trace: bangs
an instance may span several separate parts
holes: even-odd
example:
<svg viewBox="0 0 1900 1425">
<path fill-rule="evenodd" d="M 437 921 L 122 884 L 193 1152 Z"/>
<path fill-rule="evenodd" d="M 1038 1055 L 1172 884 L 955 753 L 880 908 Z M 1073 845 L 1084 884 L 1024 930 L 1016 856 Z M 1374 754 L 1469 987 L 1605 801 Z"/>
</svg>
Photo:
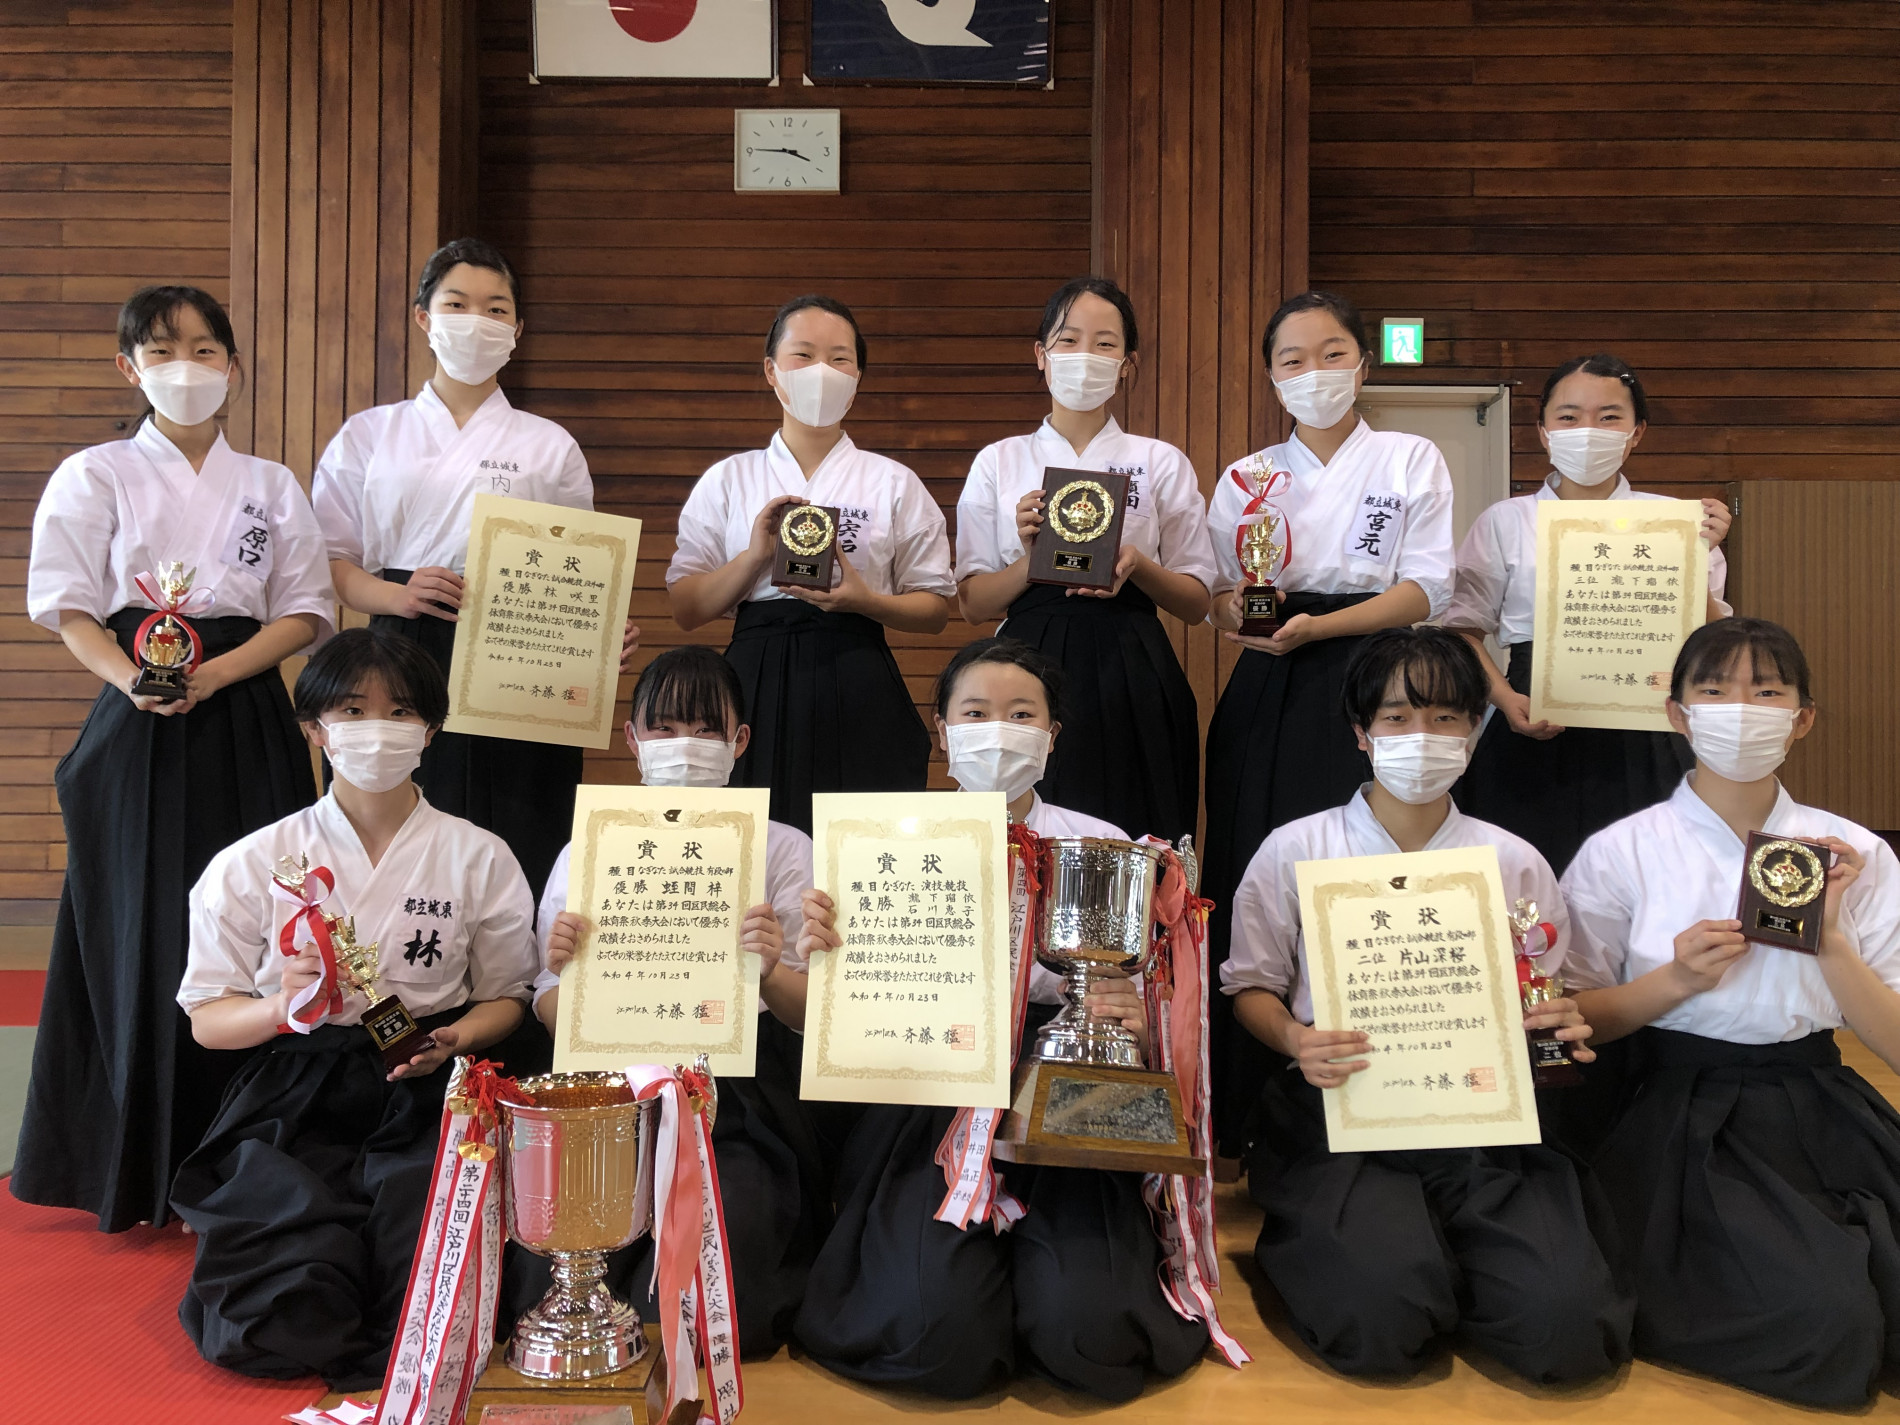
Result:
<svg viewBox="0 0 1900 1425">
<path fill-rule="evenodd" d="M 1489 694 L 1488 682 L 1476 653 L 1463 637 L 1439 626 L 1419 625 L 1383 630 L 1365 637 L 1351 656 L 1343 678 L 1342 707 L 1349 724 L 1360 729 L 1371 728 L 1396 678 L 1407 702 L 1414 708 L 1446 707 L 1477 720 L 1483 716 Z"/>
<path fill-rule="evenodd" d="M 1472 689 L 1467 669 L 1442 657 L 1415 654 L 1402 665 L 1402 685 L 1406 700 L 1413 708 L 1448 707 L 1471 713 Z M 1483 715 L 1481 707 L 1475 715 Z"/>
<path fill-rule="evenodd" d="M 729 732 L 744 721 L 743 691 L 736 672 L 720 653 L 705 648 L 691 647 L 671 650 L 655 659 L 641 674 L 633 693 L 632 712 L 636 725 L 663 722 L 713 725 Z"/>
<path fill-rule="evenodd" d="M 357 627 L 335 635 L 312 655 L 297 679 L 293 696 L 295 717 L 302 722 L 314 722 L 375 682 L 393 703 L 408 708 L 430 726 L 440 727 L 449 712 L 446 679 L 438 664 L 415 642 Z"/>
<path fill-rule="evenodd" d="M 1730 617 L 1702 625 L 1685 641 L 1672 672 L 1671 697 L 1680 704 L 1689 685 L 1705 680 L 1719 680 L 1740 670 L 1742 658 L 1748 658 L 1747 675 L 1755 686 L 1775 680 L 1795 688 L 1803 705 L 1811 703 L 1810 666 L 1797 640 L 1786 628 L 1766 619 Z"/>
</svg>

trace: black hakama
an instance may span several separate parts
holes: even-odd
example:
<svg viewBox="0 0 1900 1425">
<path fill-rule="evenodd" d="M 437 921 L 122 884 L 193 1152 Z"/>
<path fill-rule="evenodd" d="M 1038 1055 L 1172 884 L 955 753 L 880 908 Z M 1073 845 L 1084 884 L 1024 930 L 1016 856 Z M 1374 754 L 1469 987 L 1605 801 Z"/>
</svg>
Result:
<svg viewBox="0 0 1900 1425">
<path fill-rule="evenodd" d="M 558 854 L 571 840 L 575 791 L 583 776 L 582 748 L 438 730 L 425 750 L 414 778 L 433 806 L 497 834 L 509 845 L 537 901 Z M 370 619 L 371 630 L 417 642 L 434 658 L 448 679 L 456 624 L 424 614 L 413 619 L 380 614 Z M 384 569 L 384 580 L 407 585 L 412 571 Z"/>
<path fill-rule="evenodd" d="M 740 677 L 752 739 L 736 764 L 729 785 L 771 788 L 771 819 L 810 833 L 813 792 L 899 792 L 925 789 L 931 744 L 888 643 L 883 625 L 858 614 L 827 612 L 792 598 L 742 602 L 726 657 Z"/>
<path fill-rule="evenodd" d="M 1900 1362 L 1900 1114 L 1842 1059 L 1830 1030 L 1782 1044 L 1744 1045 L 1651 1027 L 1638 1035 L 1639 1090 L 1597 1161 L 1637 1292 L 1636 1350 L 1782 1399 L 1829 1409 L 1858 1409 L 1866 1403 L 1883 1368 Z"/>
<path fill-rule="evenodd" d="M 334 1391 L 368 1390 L 382 1384 L 426 1207 L 450 1063 L 426 1077 L 388 1082 L 381 1056 L 361 1026 L 323 1025 L 308 1035 L 286 1033 L 269 1042 L 232 1082 L 211 1131 L 179 1169 L 172 1206 L 197 1235 L 197 1262 L 178 1311 L 181 1323 L 206 1360 L 245 1375 L 287 1380 L 317 1373 Z M 466 1006 L 418 1019 L 425 1030 L 453 1023 L 467 1011 Z"/>
<path fill-rule="evenodd" d="M 274 667 L 224 689 L 186 713 L 169 716 L 140 712 L 118 688 L 102 690 L 55 777 L 69 851 L 11 1191 L 21 1201 L 93 1212 L 106 1232 L 168 1221 L 172 1175 L 211 1122 L 226 1084 L 246 1055 L 201 1048 L 175 998 L 187 964 L 189 892 L 212 857 L 229 844 L 312 803 L 315 793 L 309 750 L 295 723 L 282 677 Z M 192 619 L 209 658 L 238 647 L 260 629 L 255 619 L 221 617 Z M 148 610 L 127 608 L 107 620 L 126 653 Z"/>
<path fill-rule="evenodd" d="M 1493 715 L 1474 752 L 1467 772 L 1453 791 L 1461 811 L 1514 832 L 1535 846 L 1560 876 L 1587 837 L 1612 823 L 1670 797 L 1695 760 L 1686 739 L 1674 733 L 1572 727 L 1545 741 L 1515 733 L 1502 713 Z M 1515 691 L 1529 695 L 1533 644 L 1525 642 L 1511 646 L 1507 680 Z"/>
<path fill-rule="evenodd" d="M 1207 741 L 1207 830 L 1201 894 L 1214 902 L 1209 925 L 1210 983 L 1218 989 L 1220 967 L 1228 956 L 1232 899 L 1255 852 L 1270 832 L 1287 822 L 1345 804 L 1369 777 L 1370 767 L 1342 711 L 1344 670 L 1360 638 L 1344 637 L 1305 644 L 1283 657 L 1250 649 L 1241 653 L 1212 717 Z M 1222 1154 L 1239 1158 L 1252 1138 L 1251 1119 L 1268 1066 L 1266 1050 L 1235 1021 L 1230 996 L 1215 993 L 1210 1008 L 1210 1054 L 1214 1132 Z M 1365 601 L 1373 594 L 1286 594 L 1280 617 L 1327 614 Z"/>
<path fill-rule="evenodd" d="M 851 1379 L 962 1400 L 1005 1385 L 1020 1364 L 1069 1387 L 1120 1403 L 1140 1394 L 1149 1372 L 1178 1376 L 1199 1358 L 1208 1340 L 1206 1326 L 1177 1317 L 1159 1288 L 1160 1251 L 1135 1173 L 1004 1165 L 1006 1186 L 1024 1202 L 1028 1213 L 1006 1234 L 979 1223 L 963 1231 L 933 1219 L 945 1193 L 944 1173 L 933 1157 L 956 1111 L 879 1105 L 866 1108 L 845 1142 L 837 1187 L 839 1218 L 819 1253 L 797 1324 L 797 1338 L 813 1360 Z"/>
<path fill-rule="evenodd" d="M 1199 807 L 1199 729 L 1196 699 L 1150 597 L 1130 582 L 1111 600 L 1069 594 L 1065 588 L 1034 584 L 1014 602 L 998 634 L 1034 646 L 1062 668 L 1065 689 L 1060 729 L 1038 789 L 1045 802 L 1107 820 L 1134 836 L 1150 834 L 1174 841 L 1195 830 Z"/>
<path fill-rule="evenodd" d="M 1619 1289 L 1591 1227 L 1608 1225 L 1597 1187 L 1566 1154 L 1545 1145 L 1395 1152 L 1329 1153 L 1320 1092 L 1291 1069 L 1274 1072 L 1261 1098 L 1261 1132 L 1249 1159 L 1249 1193 L 1266 1212 L 1255 1258 L 1283 1300 L 1298 1335 L 1326 1362 L 1346 1375 L 1409 1376 L 1422 1367 L 1441 1341 L 1454 1335 L 1476 1345 L 1518 1373 L 1541 1384 L 1581 1383 L 1605 1375 L 1628 1359 L 1633 1301 Z"/>
</svg>

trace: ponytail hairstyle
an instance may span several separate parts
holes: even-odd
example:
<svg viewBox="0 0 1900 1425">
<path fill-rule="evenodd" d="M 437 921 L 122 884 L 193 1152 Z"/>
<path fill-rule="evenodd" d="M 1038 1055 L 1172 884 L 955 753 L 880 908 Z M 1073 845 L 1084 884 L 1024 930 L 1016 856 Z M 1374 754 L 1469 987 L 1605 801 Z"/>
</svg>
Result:
<svg viewBox="0 0 1900 1425">
<path fill-rule="evenodd" d="M 426 312 L 435 293 L 453 266 L 464 264 L 496 273 L 506 280 L 519 317 L 520 298 L 519 281 L 516 272 L 498 247 L 484 239 L 465 237 L 452 240 L 435 250 L 425 262 L 419 275 L 413 306 Z"/>
<path fill-rule="evenodd" d="M 1092 275 L 1072 279 L 1057 290 L 1046 303 L 1038 330 L 1038 341 L 1046 350 L 1052 338 L 1063 326 L 1076 300 L 1083 295 L 1092 295 L 1106 301 L 1116 309 L 1123 324 L 1124 354 L 1132 357 L 1139 349 L 1139 330 L 1132 302 L 1122 288 L 1110 279 Z"/>
<path fill-rule="evenodd" d="M 1635 424 L 1645 424 L 1648 419 L 1648 408 L 1645 390 L 1638 376 L 1623 360 L 1607 352 L 1572 359 L 1553 371 L 1545 382 L 1540 399 L 1538 422 L 1542 426 L 1556 387 L 1568 376 L 1579 373 L 1618 380 L 1626 387 L 1630 396 Z"/>
<path fill-rule="evenodd" d="M 139 289 L 123 304 L 116 323 L 119 352 L 136 367 L 136 349 L 155 338 L 176 340 L 175 314 L 188 307 L 202 318 L 211 334 L 234 362 L 239 354 L 233 326 L 222 304 L 200 287 L 175 285 L 150 285 Z M 132 426 L 135 430 L 153 415 L 153 409 L 147 401 Z"/>
<path fill-rule="evenodd" d="M 1312 290 L 1288 299 L 1275 312 L 1266 326 L 1261 343 L 1262 358 L 1270 370 L 1273 362 L 1273 342 L 1278 330 L 1288 318 L 1304 312 L 1321 311 L 1331 315 L 1356 343 L 1363 359 L 1371 349 L 1363 316 L 1348 298 L 1332 292 Z"/>
</svg>

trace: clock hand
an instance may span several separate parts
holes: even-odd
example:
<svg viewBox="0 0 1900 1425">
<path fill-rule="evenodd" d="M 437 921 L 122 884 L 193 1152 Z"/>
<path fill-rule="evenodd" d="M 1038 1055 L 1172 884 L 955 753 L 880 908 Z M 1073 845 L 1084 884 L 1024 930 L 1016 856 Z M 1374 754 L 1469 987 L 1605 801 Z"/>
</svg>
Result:
<svg viewBox="0 0 1900 1425">
<path fill-rule="evenodd" d="M 756 152 L 777 152 L 799 157 L 804 161 L 808 162 L 812 161 L 796 149 L 781 148 L 758 148 Z"/>
</svg>

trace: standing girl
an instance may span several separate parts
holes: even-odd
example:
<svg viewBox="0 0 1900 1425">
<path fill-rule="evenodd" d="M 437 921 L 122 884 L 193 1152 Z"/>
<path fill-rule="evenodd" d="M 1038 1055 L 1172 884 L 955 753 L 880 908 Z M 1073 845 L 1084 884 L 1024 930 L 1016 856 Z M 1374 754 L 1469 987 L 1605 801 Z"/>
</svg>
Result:
<svg viewBox="0 0 1900 1425">
<path fill-rule="evenodd" d="M 334 607 L 320 531 L 295 477 L 283 466 L 233 452 L 216 422 L 239 371 L 231 321 L 213 297 L 192 286 L 143 288 L 120 311 L 118 368 L 153 407 L 130 438 L 77 452 L 53 473 L 36 512 L 28 573 L 27 610 L 34 621 L 57 632 L 80 663 L 106 684 L 55 777 L 69 851 L 12 1190 L 21 1200 L 93 1212 L 107 1232 L 166 1220 L 173 1170 L 202 1134 L 240 1057 L 199 1049 L 173 997 L 186 965 L 187 893 L 212 856 L 230 842 L 307 804 L 315 794 L 308 755 L 299 738 L 277 664 L 330 631 Z M 185 677 L 186 696 L 170 703 L 136 695 L 135 634 L 166 595 L 154 573 L 171 561 L 194 573 L 188 622 L 202 641 L 202 662 Z"/>
<path fill-rule="evenodd" d="M 463 238 L 432 253 L 421 271 L 411 314 L 436 355 L 435 373 L 415 398 L 363 411 L 347 420 L 327 448 L 315 472 L 312 498 L 326 537 L 336 589 L 344 605 L 371 616 L 371 628 L 422 643 L 447 676 L 463 589 L 472 504 L 477 494 L 493 494 L 586 510 L 593 509 L 593 488 L 585 459 L 572 436 L 556 423 L 513 407 L 497 382 L 522 330 L 516 275 L 500 251 L 482 240 Z M 574 788 L 582 776 L 582 749 L 459 733 L 439 733 L 424 754 L 418 780 L 433 805 L 503 836 L 537 892 L 570 832 Z"/>
<path fill-rule="evenodd" d="M 1060 752 L 1053 752 L 1040 790 L 1057 803 L 1172 842 L 1196 829 L 1199 784 L 1198 721 L 1195 697 L 1156 613 L 1158 607 L 1192 625 L 1206 617 L 1215 571 L 1196 474 L 1184 453 L 1165 442 L 1124 432 L 1108 412 L 1108 402 L 1137 369 L 1138 331 L 1132 304 L 1119 287 L 1104 278 L 1083 277 L 1063 285 L 1046 304 L 1034 353 L 1051 394 L 1051 413 L 1035 432 L 997 442 L 977 454 L 959 501 L 956 573 L 964 618 L 976 624 L 1008 617 L 1001 633 L 1043 651 L 1063 670 L 1072 709 Z M 1110 471 L 1131 477 L 1114 589 L 1099 591 L 1030 584 L 1028 551 L 1043 523 L 1051 467 Z"/>
<path fill-rule="evenodd" d="M 781 307 L 766 338 L 764 376 L 785 410 L 781 428 L 767 447 L 722 459 L 698 480 L 678 518 L 678 548 L 666 575 L 674 622 L 689 632 L 719 617 L 736 618 L 727 657 L 741 677 L 752 741 L 732 773 L 732 785 L 771 787 L 771 818 L 809 832 L 813 791 L 920 791 L 925 785 L 930 743 L 886 640 L 885 629 L 933 635 L 946 627 L 953 595 L 943 514 L 913 471 L 886 457 L 860 450 L 842 428 L 866 363 L 866 343 L 849 308 L 827 297 L 806 295 Z M 782 513 L 804 502 L 838 509 L 836 581 L 830 590 L 773 587 L 771 571 Z"/>
<path fill-rule="evenodd" d="M 1292 439 L 1247 457 L 1224 473 L 1209 503 L 1208 522 L 1220 573 L 1210 621 L 1242 650 L 1209 727 L 1206 894 L 1214 904 L 1209 954 L 1216 968 L 1226 958 L 1233 891 L 1255 850 L 1273 828 L 1347 802 L 1363 781 L 1366 761 L 1341 710 L 1344 671 L 1360 638 L 1379 630 L 1414 624 L 1443 612 L 1452 584 L 1452 495 L 1449 473 L 1438 449 L 1422 436 L 1373 430 L 1352 407 L 1369 362 L 1363 319 L 1347 298 L 1315 290 L 1290 299 L 1272 316 L 1261 350 L 1277 395 L 1297 424 Z M 1261 489 L 1284 517 L 1285 565 L 1273 581 L 1281 595 L 1279 632 L 1267 639 L 1240 636 L 1238 530 Z M 1234 1034 L 1231 1012 L 1216 1001 L 1212 1044 L 1217 1134 L 1237 1154 L 1248 1134 L 1237 1113 L 1254 1100 L 1265 1063 L 1249 1036 Z"/>
<path fill-rule="evenodd" d="M 1479 515 L 1459 549 L 1455 587 L 1444 623 L 1466 634 L 1478 652 L 1491 683 L 1490 702 L 1499 710 L 1482 737 L 1457 795 L 1464 810 L 1524 836 L 1561 872 L 1587 836 L 1621 817 L 1669 797 L 1692 759 L 1681 739 L 1668 733 L 1579 728 L 1570 730 L 1529 716 L 1538 505 L 1551 500 L 1651 500 L 1665 497 L 1632 491 L 1622 468 L 1647 428 L 1648 408 L 1642 384 L 1630 368 L 1614 356 L 1602 354 L 1572 360 L 1550 374 L 1541 397 L 1538 433 L 1554 468 L 1537 492 L 1493 504 Z M 1706 616 L 1725 618 L 1726 560 L 1718 547 L 1731 521 L 1725 504 L 1705 498 L 1703 532 L 1710 546 Z M 1509 651 L 1508 673 L 1499 672 L 1483 645 L 1490 633 Z"/>
</svg>

